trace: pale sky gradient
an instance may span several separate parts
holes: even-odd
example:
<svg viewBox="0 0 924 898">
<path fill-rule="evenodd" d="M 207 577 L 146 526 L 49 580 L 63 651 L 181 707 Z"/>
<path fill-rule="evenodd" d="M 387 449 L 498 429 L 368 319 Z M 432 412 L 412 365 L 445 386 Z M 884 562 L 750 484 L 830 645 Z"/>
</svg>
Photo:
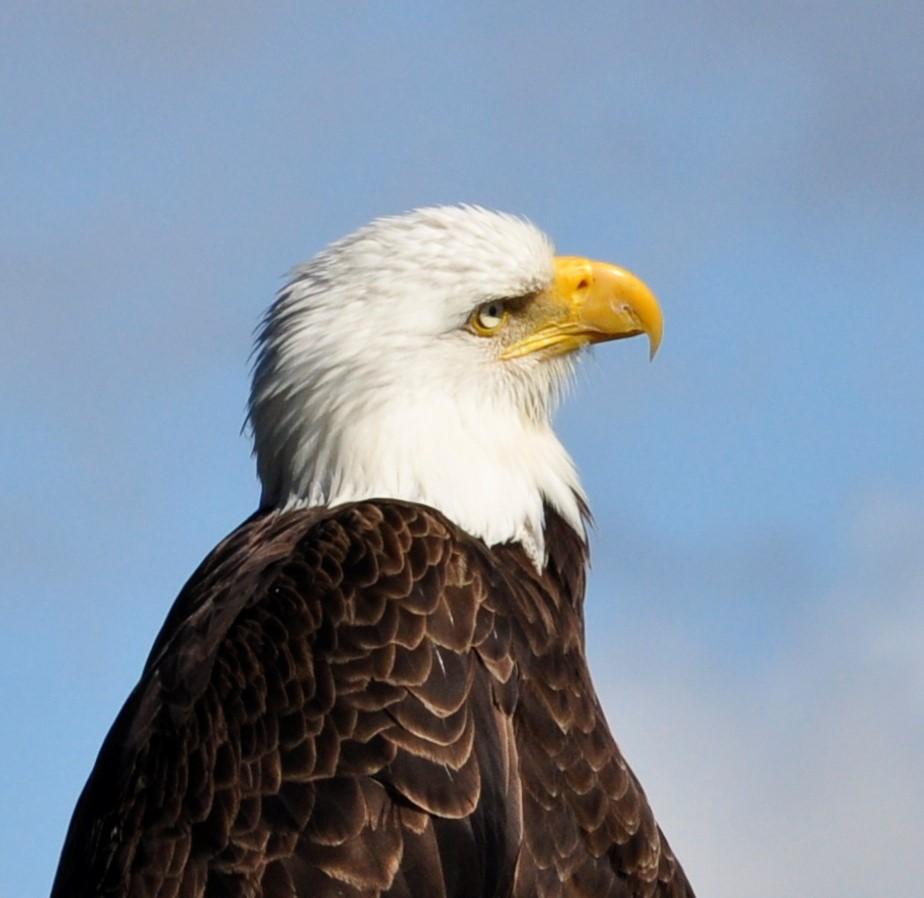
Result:
<svg viewBox="0 0 924 898">
<path fill-rule="evenodd" d="M 259 495 L 243 424 L 251 333 L 287 268 L 373 216 L 437 202 L 474 202 L 527 215 L 552 235 L 561 251 L 608 259 L 639 271 L 661 297 L 667 324 L 660 357 L 649 367 L 641 341 L 604 347 L 588 363 L 559 425 L 581 468 L 597 519 L 588 613 L 590 659 L 615 732 L 700 895 L 718 898 L 868 898 L 914 894 L 924 879 L 924 122 L 924 17 L 919 3 L 546 3 L 5 3 L 0 11 L 0 268 L 5 326 L 0 329 L 2 536 L 0 698 L 6 723 L 0 743 L 0 897 L 47 895 L 69 816 L 106 730 L 133 683 L 173 596 L 208 549 L 253 510 Z"/>
</svg>

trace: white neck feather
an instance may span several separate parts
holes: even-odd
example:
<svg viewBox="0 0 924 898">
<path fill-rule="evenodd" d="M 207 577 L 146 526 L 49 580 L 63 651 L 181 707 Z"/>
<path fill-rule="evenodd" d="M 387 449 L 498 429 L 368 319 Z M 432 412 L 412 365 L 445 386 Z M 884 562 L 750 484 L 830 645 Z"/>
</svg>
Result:
<svg viewBox="0 0 924 898">
<path fill-rule="evenodd" d="M 540 567 L 545 562 L 544 525 L 544 502 L 557 510 L 579 533 L 584 533 L 581 512 L 583 496 L 572 461 L 548 424 L 520 420 L 502 408 L 450 403 L 443 397 L 408 396 L 403 404 L 385 407 L 376 412 L 354 413 L 347 409 L 327 420 L 330 426 L 289 442 L 295 452 L 264 483 L 263 504 L 285 507 L 328 506 L 370 498 L 394 498 L 434 506 L 463 529 L 490 544 L 519 541 Z"/>
</svg>

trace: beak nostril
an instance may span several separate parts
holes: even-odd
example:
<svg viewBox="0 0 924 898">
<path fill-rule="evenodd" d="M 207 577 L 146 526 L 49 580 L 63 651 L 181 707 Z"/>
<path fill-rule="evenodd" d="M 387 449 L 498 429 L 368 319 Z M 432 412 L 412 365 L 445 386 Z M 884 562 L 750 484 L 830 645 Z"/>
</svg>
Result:
<svg viewBox="0 0 924 898">
<path fill-rule="evenodd" d="M 589 280 L 586 278 L 582 278 L 577 285 L 577 290 L 582 290 L 586 289 L 589 285 Z"/>
</svg>

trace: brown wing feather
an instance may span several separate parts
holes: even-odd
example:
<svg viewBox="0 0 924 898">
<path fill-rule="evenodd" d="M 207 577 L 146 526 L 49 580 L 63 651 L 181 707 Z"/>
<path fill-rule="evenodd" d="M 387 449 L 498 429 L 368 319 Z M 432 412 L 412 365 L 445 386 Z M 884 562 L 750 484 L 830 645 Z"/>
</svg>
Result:
<svg viewBox="0 0 924 898">
<path fill-rule="evenodd" d="M 518 663 L 519 702 L 514 716 L 523 804 L 524 836 L 516 872 L 514 895 L 518 898 L 579 898 L 693 898 L 692 889 L 655 821 L 646 796 L 611 735 L 591 681 L 584 653 L 583 599 L 586 550 L 573 531 L 555 513 L 547 512 L 546 536 L 550 554 L 545 575 L 539 579 L 521 549 L 513 546 L 498 547 L 499 567 L 518 584 L 506 590 L 514 632 L 514 655 Z"/>
<path fill-rule="evenodd" d="M 580 612 L 584 563 L 582 544 L 550 515 L 555 545 L 546 577 L 540 578 L 520 550 L 508 547 L 493 553 L 429 509 L 395 502 L 368 502 L 336 509 L 262 514 L 245 523 L 208 557 L 177 600 L 155 644 L 141 680 L 112 728 L 73 816 L 52 896 L 238 897 L 390 896 L 394 898 L 561 895 L 690 895 L 685 880 L 652 819 L 646 800 L 610 737 L 586 673 Z"/>
</svg>

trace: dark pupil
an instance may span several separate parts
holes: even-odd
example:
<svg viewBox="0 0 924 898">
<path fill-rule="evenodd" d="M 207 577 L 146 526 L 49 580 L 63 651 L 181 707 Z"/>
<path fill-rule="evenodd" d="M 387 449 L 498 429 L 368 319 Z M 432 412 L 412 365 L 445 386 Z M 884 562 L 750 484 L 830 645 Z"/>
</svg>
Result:
<svg viewBox="0 0 924 898">
<path fill-rule="evenodd" d="M 488 306 L 488 317 L 495 318 L 499 317 L 499 310 L 497 304 L 492 304 Z"/>
</svg>

